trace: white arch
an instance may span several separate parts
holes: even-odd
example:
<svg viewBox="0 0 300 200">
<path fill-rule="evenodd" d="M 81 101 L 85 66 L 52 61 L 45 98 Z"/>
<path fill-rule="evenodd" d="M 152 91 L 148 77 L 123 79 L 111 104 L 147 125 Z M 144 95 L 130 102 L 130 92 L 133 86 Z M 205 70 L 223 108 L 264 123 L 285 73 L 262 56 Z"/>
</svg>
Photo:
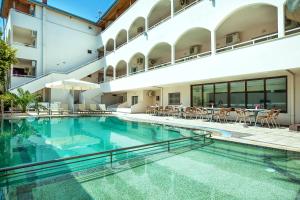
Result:
<svg viewBox="0 0 300 200">
<path fill-rule="evenodd" d="M 233 9 L 227 10 L 229 11 L 221 16 L 223 17 L 216 21 L 215 25 L 214 25 L 212 30 L 215 31 L 217 31 L 220 26 L 228 19 L 233 15 L 240 10 L 242 10 L 250 6 L 257 5 L 264 5 L 271 6 L 277 8 L 278 8 L 278 4 L 272 3 L 269 1 L 264 1 L 262 0 L 261 2 L 251 3 L 245 3 L 244 5 L 240 6 L 241 5 L 231 8 Z"/>
</svg>

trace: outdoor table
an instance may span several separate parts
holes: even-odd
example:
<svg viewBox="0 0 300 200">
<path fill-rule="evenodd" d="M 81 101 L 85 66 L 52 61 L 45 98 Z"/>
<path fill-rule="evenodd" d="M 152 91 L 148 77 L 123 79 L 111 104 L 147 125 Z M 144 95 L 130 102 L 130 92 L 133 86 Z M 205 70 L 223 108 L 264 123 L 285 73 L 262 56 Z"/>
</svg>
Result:
<svg viewBox="0 0 300 200">
<path fill-rule="evenodd" d="M 209 111 L 210 111 L 210 116 L 211 114 L 210 121 L 213 121 L 213 116 L 216 110 L 217 111 L 218 111 L 222 109 L 223 108 L 209 107 L 205 107 L 203 108 Z"/>
<path fill-rule="evenodd" d="M 253 112 L 254 113 L 255 121 L 259 113 L 265 112 L 268 110 L 264 109 L 246 109 L 246 111 Z"/>
</svg>

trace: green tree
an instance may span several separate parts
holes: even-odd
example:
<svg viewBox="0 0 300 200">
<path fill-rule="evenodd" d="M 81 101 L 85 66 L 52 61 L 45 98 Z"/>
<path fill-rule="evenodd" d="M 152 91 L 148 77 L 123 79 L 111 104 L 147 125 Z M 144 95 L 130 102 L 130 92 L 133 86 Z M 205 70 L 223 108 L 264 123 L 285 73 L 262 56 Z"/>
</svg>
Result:
<svg viewBox="0 0 300 200">
<path fill-rule="evenodd" d="M 34 105 L 36 105 L 40 97 L 38 96 L 40 95 L 33 94 L 28 91 L 24 91 L 22 88 L 18 88 L 17 90 L 16 101 L 17 105 L 21 106 L 22 112 L 26 112 L 27 107 L 29 104 L 34 103 Z"/>
<path fill-rule="evenodd" d="M 0 83 L 2 88 L 0 88 L 0 91 L 1 89 L 4 93 L 7 89 L 8 85 L 7 81 L 8 73 L 10 69 L 12 64 L 16 64 L 17 62 L 16 54 L 16 50 L 12 48 L 1 39 L 0 40 Z M 0 38 L 2 38 L 2 33 L 0 33 Z"/>
</svg>

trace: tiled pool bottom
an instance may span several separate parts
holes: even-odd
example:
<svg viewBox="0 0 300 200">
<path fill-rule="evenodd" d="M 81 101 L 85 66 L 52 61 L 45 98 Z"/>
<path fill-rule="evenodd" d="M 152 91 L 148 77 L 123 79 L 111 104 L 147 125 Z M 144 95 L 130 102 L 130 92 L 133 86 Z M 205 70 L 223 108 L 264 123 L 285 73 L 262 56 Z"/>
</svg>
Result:
<svg viewBox="0 0 300 200">
<path fill-rule="evenodd" d="M 201 148 L 181 153 L 175 152 L 159 154 L 140 160 L 135 164 L 133 162 L 115 169 L 112 169 L 116 172 L 109 175 L 99 172 L 101 171 L 75 177 L 63 178 L 55 181 L 39 182 L 25 186 L 20 186 L 15 190 L 11 190 L 10 195 L 11 199 L 41 199 L 45 200 L 49 199 L 119 199 L 213 199 L 251 199 L 268 200 L 277 199 L 279 200 L 300 199 L 300 154 L 231 143 L 217 141 L 214 144 Z"/>
</svg>

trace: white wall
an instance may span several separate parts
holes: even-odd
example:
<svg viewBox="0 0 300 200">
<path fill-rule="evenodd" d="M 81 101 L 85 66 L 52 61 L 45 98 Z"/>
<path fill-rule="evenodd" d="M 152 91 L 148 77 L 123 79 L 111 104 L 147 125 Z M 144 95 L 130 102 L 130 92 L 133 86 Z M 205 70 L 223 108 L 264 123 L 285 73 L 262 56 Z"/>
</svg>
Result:
<svg viewBox="0 0 300 200">
<path fill-rule="evenodd" d="M 180 102 L 185 106 L 191 106 L 190 97 L 191 97 L 190 90 L 190 85 L 188 84 L 186 85 L 179 85 L 181 86 L 176 85 L 169 87 L 164 87 L 163 90 L 163 106 L 165 106 L 169 105 L 168 102 L 168 94 L 171 93 L 175 93 L 179 92 L 180 94 Z"/>
</svg>

